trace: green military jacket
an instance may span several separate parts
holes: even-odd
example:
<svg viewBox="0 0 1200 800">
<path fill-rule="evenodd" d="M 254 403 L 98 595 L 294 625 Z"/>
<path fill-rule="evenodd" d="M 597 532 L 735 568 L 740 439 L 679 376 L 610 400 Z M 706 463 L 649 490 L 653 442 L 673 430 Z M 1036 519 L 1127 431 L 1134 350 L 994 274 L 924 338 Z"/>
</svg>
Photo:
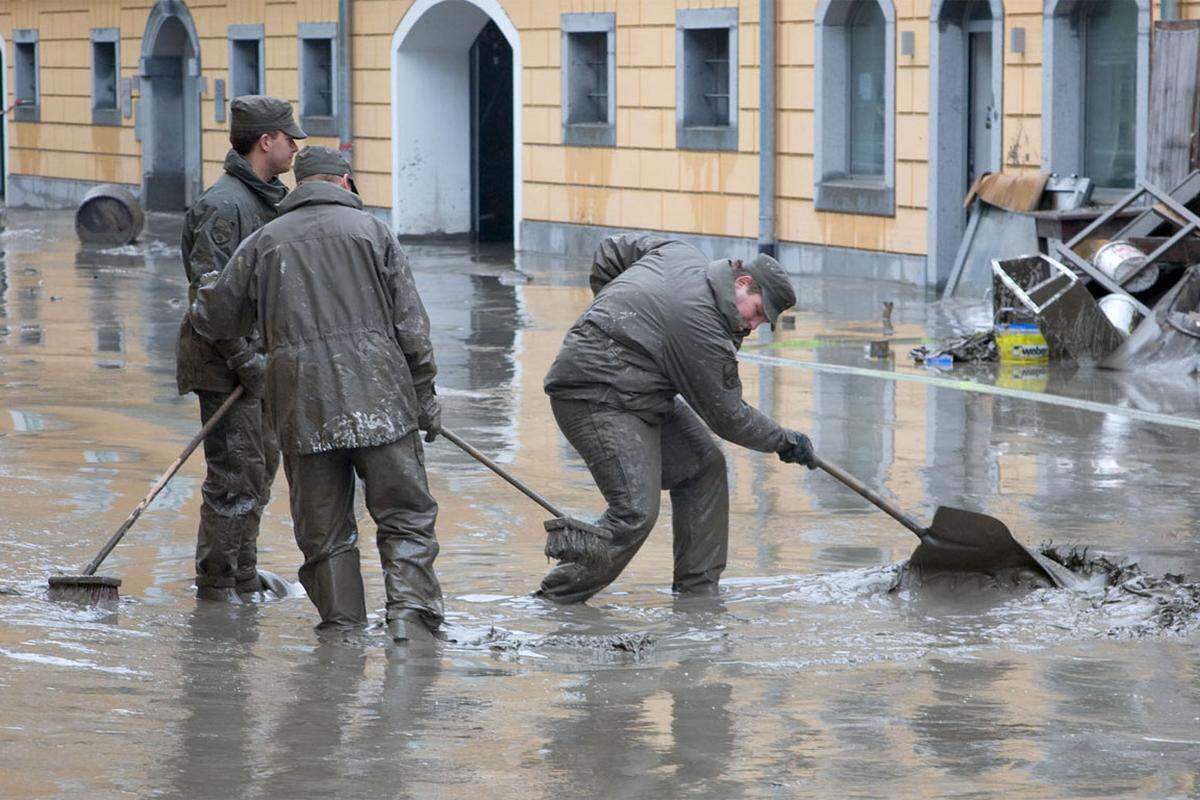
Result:
<svg viewBox="0 0 1200 800">
<path fill-rule="evenodd" d="M 747 330 L 735 304 L 732 272 L 729 260 L 710 262 L 699 250 L 683 242 L 651 234 L 628 234 L 606 238 L 594 257 L 590 280 L 595 299 L 566 335 L 563 346 L 545 378 L 544 389 L 551 398 L 583 400 L 627 411 L 654 425 L 663 422 L 679 394 L 719 437 L 758 451 L 775 452 L 785 443 L 784 428 L 743 400 L 736 355 Z"/>
<path fill-rule="evenodd" d="M 287 189 L 277 178 L 267 184 L 255 173 L 245 158 L 230 149 L 224 163 L 225 172 L 186 213 L 181 245 L 184 267 L 189 283 L 189 303 L 194 300 L 199 286 L 214 279 L 244 239 L 277 215 L 276 205 L 287 195 Z M 181 323 L 176 351 L 177 386 L 180 394 L 200 390 L 219 392 L 230 392 L 237 384 L 236 375 L 226 366 L 226 357 L 243 347 L 256 345 L 245 342 L 227 342 L 215 344 L 200 337 L 191 326 L 186 313 Z"/>
<path fill-rule="evenodd" d="M 269 358 L 266 374 L 266 402 L 285 454 L 294 455 L 376 446 L 397 441 L 418 428 L 419 410 L 434 388 L 436 369 L 429 334 L 429 321 L 403 250 L 383 222 L 363 211 L 360 198 L 332 183 L 310 182 L 299 185 L 279 206 L 280 216 L 247 238 L 213 284 L 201 287 L 191 311 L 192 325 L 204 336 L 214 339 L 243 338 L 257 329 Z"/>
</svg>

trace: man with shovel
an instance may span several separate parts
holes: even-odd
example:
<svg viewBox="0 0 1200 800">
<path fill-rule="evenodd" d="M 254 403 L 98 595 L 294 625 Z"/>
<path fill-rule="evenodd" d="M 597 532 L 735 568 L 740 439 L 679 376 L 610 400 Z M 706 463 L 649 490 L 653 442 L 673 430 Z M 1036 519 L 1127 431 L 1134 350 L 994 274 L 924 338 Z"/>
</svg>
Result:
<svg viewBox="0 0 1200 800">
<path fill-rule="evenodd" d="M 201 419 L 206 423 L 240 383 L 245 393 L 205 439 L 206 477 L 202 487 L 202 502 L 195 561 L 198 599 L 234 602 L 268 588 L 270 578 L 257 571 L 257 537 L 261 517 L 278 463 L 278 446 L 269 422 L 263 415 L 261 392 L 263 362 L 256 337 L 209 341 L 197 334 L 184 314 L 177 344 L 177 382 L 180 395 L 195 391 L 199 398 Z M 307 136 L 294 120 L 291 107 L 285 100 L 267 96 L 249 95 L 232 100 L 230 144 L 222 176 L 199 198 L 186 215 L 181 250 L 189 284 L 189 302 L 195 299 L 198 287 L 214 281 L 242 240 L 276 216 L 276 206 L 288 192 L 277 176 L 290 170 L 297 140 Z"/>
<path fill-rule="evenodd" d="M 538 595 L 559 603 L 581 603 L 615 580 L 646 539 L 657 520 L 662 490 L 670 491 L 673 515 L 674 591 L 714 593 L 726 562 L 728 535 L 728 490 L 724 457 L 705 425 L 723 439 L 755 450 L 777 453 L 783 461 L 813 467 L 813 449 L 807 435 L 783 428 L 743 400 L 736 355 L 744 337 L 765 321 L 773 326 L 780 313 L 796 303 L 795 293 L 780 264 L 764 254 L 747 263 L 726 259 L 711 262 L 700 251 L 683 242 L 655 235 L 629 234 L 607 238 L 595 254 L 590 279 L 594 301 L 569 331 L 544 383 L 558 427 L 584 460 L 609 506 L 595 525 L 613 533 L 609 565 L 602 568 L 571 562 L 561 563 L 544 577 Z"/>
<path fill-rule="evenodd" d="M 385 224 L 362 210 L 345 157 L 330 148 L 308 147 L 295 158 L 296 189 L 279 205 L 280 216 L 245 240 L 214 284 L 200 288 L 191 312 L 192 323 L 202 335 L 215 339 L 246 337 L 257 328 L 267 353 L 266 402 L 278 434 L 289 486 L 295 537 L 305 557 L 299 579 L 321 615 L 321 627 L 361 627 L 367 622 L 354 509 L 355 474 L 364 479 L 367 508 L 378 526 L 377 542 L 384 570 L 389 634 L 396 640 L 433 639 L 443 618 L 442 592 L 432 566 L 439 549 L 434 530 L 438 507 L 429 493 L 419 429 L 431 440 L 440 428 L 440 409 L 434 386 L 435 369 L 427 317 L 404 253 Z"/>
</svg>

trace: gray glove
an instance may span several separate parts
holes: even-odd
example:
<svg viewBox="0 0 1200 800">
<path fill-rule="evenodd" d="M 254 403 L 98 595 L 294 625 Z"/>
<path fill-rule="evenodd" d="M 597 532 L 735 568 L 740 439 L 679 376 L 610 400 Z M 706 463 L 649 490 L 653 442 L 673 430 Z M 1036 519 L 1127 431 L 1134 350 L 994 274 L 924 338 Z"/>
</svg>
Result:
<svg viewBox="0 0 1200 800">
<path fill-rule="evenodd" d="M 246 348 L 241 352 L 227 360 L 227 366 L 236 373 L 239 384 L 243 387 L 245 396 L 252 399 L 260 399 L 264 396 L 267 355 Z"/>
<path fill-rule="evenodd" d="M 802 433 L 788 429 L 785 433 L 785 442 L 778 451 L 779 458 L 786 463 L 800 464 L 814 470 L 816 466 L 814 459 L 815 452 L 810 438 Z"/>
<path fill-rule="evenodd" d="M 431 390 L 425 397 L 420 400 L 421 406 L 418 418 L 418 428 L 426 433 L 424 441 L 429 444 L 434 441 L 441 429 L 441 411 L 440 404 L 435 393 Z"/>
</svg>

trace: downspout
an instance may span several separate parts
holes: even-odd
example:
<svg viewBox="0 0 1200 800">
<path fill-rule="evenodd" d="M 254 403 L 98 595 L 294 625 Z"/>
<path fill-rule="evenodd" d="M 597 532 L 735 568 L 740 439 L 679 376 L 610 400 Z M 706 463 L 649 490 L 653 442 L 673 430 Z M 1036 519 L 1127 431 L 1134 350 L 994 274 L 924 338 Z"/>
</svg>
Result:
<svg viewBox="0 0 1200 800">
<path fill-rule="evenodd" d="M 1178 0 L 1161 0 L 1160 5 L 1160 19 L 1166 21 L 1180 20 L 1180 12 Z"/>
<path fill-rule="evenodd" d="M 339 0 L 338 5 L 337 49 L 338 89 L 338 125 L 339 149 L 353 165 L 351 73 L 351 52 L 350 48 L 351 34 L 351 0 Z"/>
<path fill-rule="evenodd" d="M 758 239 L 758 251 L 774 256 L 776 252 L 776 85 L 776 0 L 760 0 L 759 26 L 760 30 L 759 56 L 760 66 L 760 106 L 759 110 L 760 128 L 759 191 L 760 205 Z"/>
</svg>

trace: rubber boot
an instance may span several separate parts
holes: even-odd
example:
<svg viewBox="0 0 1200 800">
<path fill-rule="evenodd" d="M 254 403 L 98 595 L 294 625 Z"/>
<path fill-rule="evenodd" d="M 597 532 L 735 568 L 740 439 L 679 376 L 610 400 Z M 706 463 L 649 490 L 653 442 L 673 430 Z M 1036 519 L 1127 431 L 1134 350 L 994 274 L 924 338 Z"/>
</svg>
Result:
<svg viewBox="0 0 1200 800">
<path fill-rule="evenodd" d="M 387 631 L 394 643 L 445 641 L 446 635 L 438 629 L 431 629 L 426 623 L 420 613 L 415 611 L 406 613 L 387 619 Z"/>
<path fill-rule="evenodd" d="M 367 623 L 363 582 L 361 577 L 359 551 L 355 548 L 340 552 L 311 566 L 307 566 L 300 571 L 300 579 L 310 599 L 316 607 L 321 617 L 320 628 L 333 627 L 363 627 Z"/>
</svg>

